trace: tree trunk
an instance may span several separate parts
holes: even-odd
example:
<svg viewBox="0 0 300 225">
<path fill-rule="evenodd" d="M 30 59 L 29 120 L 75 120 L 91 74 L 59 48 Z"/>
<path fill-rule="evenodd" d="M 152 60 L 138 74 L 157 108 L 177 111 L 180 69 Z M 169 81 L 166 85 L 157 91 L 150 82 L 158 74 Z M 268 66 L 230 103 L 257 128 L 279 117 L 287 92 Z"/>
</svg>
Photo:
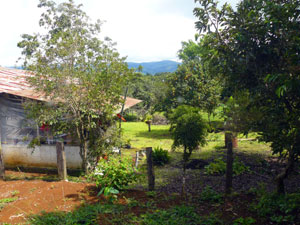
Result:
<svg viewBox="0 0 300 225">
<path fill-rule="evenodd" d="M 284 194 L 285 192 L 285 188 L 284 181 L 289 175 L 293 170 L 294 168 L 294 155 L 292 150 L 289 154 L 288 161 L 288 162 L 284 170 L 279 174 L 278 175 L 275 179 L 277 187 L 277 193 L 280 194 Z"/>
<path fill-rule="evenodd" d="M 147 166 L 148 182 L 148 187 L 149 191 L 153 191 L 155 187 L 155 178 L 153 166 L 152 149 L 152 147 L 147 147 L 146 150 Z"/>
<path fill-rule="evenodd" d="M 64 147 L 64 143 L 62 142 L 56 142 L 57 161 L 58 173 L 59 179 L 67 181 L 67 176 L 66 159 Z"/>
<path fill-rule="evenodd" d="M 89 173 L 88 172 L 88 161 L 87 157 L 88 149 L 88 141 L 85 141 L 84 139 L 83 143 L 80 144 L 80 155 L 82 159 L 82 170 L 84 173 L 85 174 Z"/>
<path fill-rule="evenodd" d="M 225 194 L 231 194 L 232 189 L 232 185 L 233 169 L 233 152 L 232 139 L 232 135 L 231 133 L 227 133 L 228 137 L 227 148 L 227 155 L 226 172 L 226 179 L 225 190 Z"/>
</svg>

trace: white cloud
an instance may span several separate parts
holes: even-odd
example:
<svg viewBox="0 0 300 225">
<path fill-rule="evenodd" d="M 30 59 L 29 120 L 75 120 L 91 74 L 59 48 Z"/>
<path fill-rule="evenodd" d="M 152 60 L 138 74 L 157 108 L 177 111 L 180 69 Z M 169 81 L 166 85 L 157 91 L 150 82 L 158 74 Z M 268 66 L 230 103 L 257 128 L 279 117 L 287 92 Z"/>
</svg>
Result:
<svg viewBox="0 0 300 225">
<path fill-rule="evenodd" d="M 111 38 L 117 43 L 117 48 L 122 56 L 128 56 L 128 60 L 133 61 L 150 61 L 168 59 L 175 59 L 177 55 L 177 51 L 181 48 L 181 42 L 189 39 L 193 39 L 196 32 L 194 25 L 195 19 L 192 11 L 195 6 L 194 0 L 100 0 L 75 0 L 76 3 L 82 3 L 84 11 L 94 20 L 98 19 L 106 21 L 102 28 L 102 34 Z M 20 51 L 17 47 L 17 43 L 21 40 L 21 34 L 26 33 L 31 34 L 40 30 L 38 23 L 40 16 L 41 10 L 37 8 L 38 0 L 11 0 L 2 2 L 0 10 L 0 25 L 1 29 L 0 42 L 0 65 L 5 66 L 9 66 L 14 65 L 16 60 L 21 55 Z M 59 3 L 64 0 L 56 0 Z"/>
</svg>

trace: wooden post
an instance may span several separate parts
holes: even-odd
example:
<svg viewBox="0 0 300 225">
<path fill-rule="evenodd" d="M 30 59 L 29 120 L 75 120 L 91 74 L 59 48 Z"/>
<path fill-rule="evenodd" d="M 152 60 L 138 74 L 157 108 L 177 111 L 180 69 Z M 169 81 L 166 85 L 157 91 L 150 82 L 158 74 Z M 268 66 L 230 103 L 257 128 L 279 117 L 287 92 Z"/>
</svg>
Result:
<svg viewBox="0 0 300 225">
<path fill-rule="evenodd" d="M 135 163 L 135 167 L 138 168 L 139 158 L 139 151 L 136 151 L 136 156 Z"/>
<path fill-rule="evenodd" d="M 0 179 L 3 180 L 5 179 L 5 169 L 3 156 L 2 147 L 1 131 L 1 123 L 0 126 Z"/>
<path fill-rule="evenodd" d="M 148 131 L 151 132 L 151 125 L 152 121 L 151 120 L 147 120 L 146 122 L 148 126 Z"/>
<path fill-rule="evenodd" d="M 155 187 L 155 178 L 153 164 L 152 151 L 152 147 L 147 147 L 146 149 L 147 165 L 148 182 L 148 187 L 149 191 L 153 191 Z"/>
<path fill-rule="evenodd" d="M 232 189 L 232 185 L 233 169 L 233 153 L 232 138 L 232 134 L 230 133 L 226 134 L 229 136 L 227 144 L 227 156 L 226 173 L 226 179 L 225 190 L 225 194 L 231 194 Z"/>
<path fill-rule="evenodd" d="M 64 148 L 64 143 L 62 142 L 57 141 L 56 143 L 57 161 L 58 175 L 61 180 L 63 180 L 67 181 L 67 175 L 66 160 Z"/>
</svg>

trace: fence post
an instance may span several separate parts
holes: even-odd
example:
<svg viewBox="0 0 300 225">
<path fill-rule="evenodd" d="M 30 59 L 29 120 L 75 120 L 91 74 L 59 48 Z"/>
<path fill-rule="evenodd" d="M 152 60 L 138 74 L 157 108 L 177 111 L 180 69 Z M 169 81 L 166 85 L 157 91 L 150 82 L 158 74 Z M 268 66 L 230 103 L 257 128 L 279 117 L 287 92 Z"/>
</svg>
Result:
<svg viewBox="0 0 300 225">
<path fill-rule="evenodd" d="M 226 134 L 229 136 L 227 144 L 227 155 L 226 172 L 226 176 L 225 193 L 227 194 L 231 194 L 232 189 L 232 185 L 233 169 L 233 151 L 232 134 L 230 133 Z"/>
<path fill-rule="evenodd" d="M 153 191 L 155 187 L 155 178 L 153 164 L 152 151 L 152 147 L 147 147 L 146 149 L 147 165 L 148 182 L 148 187 L 149 191 Z"/>
<path fill-rule="evenodd" d="M 64 143 L 59 141 L 57 141 L 56 144 L 57 159 L 58 177 L 62 180 L 68 181 L 67 180 L 67 173 L 66 162 L 66 158 L 64 148 Z"/>
</svg>

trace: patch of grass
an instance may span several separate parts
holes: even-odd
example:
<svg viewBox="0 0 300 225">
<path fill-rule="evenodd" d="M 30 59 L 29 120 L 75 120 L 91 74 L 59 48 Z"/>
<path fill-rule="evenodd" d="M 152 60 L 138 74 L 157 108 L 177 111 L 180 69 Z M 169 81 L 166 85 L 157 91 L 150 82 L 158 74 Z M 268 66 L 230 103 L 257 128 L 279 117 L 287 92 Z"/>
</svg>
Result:
<svg viewBox="0 0 300 225">
<path fill-rule="evenodd" d="M 216 225 L 223 224 L 223 222 L 218 218 L 214 215 L 212 214 L 208 216 L 201 216 L 196 213 L 194 209 L 195 208 L 184 206 L 175 206 L 175 207 L 165 210 L 160 209 L 155 211 L 154 213 L 150 213 L 150 212 L 143 214 L 137 217 L 132 217 L 130 223 L 127 224 L 142 224 L 161 225 L 163 224 L 182 225 L 200 224 L 205 225 Z"/>
<path fill-rule="evenodd" d="M 169 125 L 151 125 L 151 132 L 148 132 L 148 126 L 146 123 L 142 122 L 125 122 L 127 123 L 122 123 L 123 133 L 123 139 L 128 140 L 126 139 L 130 139 L 132 147 L 138 149 L 144 149 L 145 147 L 149 147 L 160 146 L 164 149 L 166 149 L 170 150 L 173 142 L 171 135 L 169 131 Z"/>
<path fill-rule="evenodd" d="M 17 198 L 19 197 L 11 197 L 13 198 L 8 198 L 0 199 L 0 212 L 8 203 L 13 202 L 19 199 Z"/>
<path fill-rule="evenodd" d="M 39 215 L 33 215 L 29 216 L 28 221 L 31 225 L 53 225 L 62 224 L 67 225 L 82 224 L 89 225 L 98 224 L 98 218 L 99 214 L 103 214 L 108 213 L 108 214 L 117 215 L 124 210 L 125 207 L 121 205 L 104 204 L 96 204 L 92 205 L 84 205 L 78 208 L 72 212 L 53 212 L 49 213 L 43 212 Z"/>
</svg>

